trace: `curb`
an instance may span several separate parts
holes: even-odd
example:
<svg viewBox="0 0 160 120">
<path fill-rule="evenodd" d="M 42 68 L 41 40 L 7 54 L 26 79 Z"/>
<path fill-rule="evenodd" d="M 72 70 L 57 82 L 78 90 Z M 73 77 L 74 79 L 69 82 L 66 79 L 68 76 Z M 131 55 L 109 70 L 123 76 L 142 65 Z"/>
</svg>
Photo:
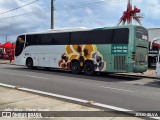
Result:
<svg viewBox="0 0 160 120">
<path fill-rule="evenodd" d="M 160 82 L 160 78 L 156 77 L 145 76 L 135 75 L 122 74 L 117 74 L 119 73 L 115 74 L 115 75 L 126 76 L 130 76 L 134 77 L 145 78 L 158 79 Z"/>
<path fill-rule="evenodd" d="M 12 63 L 8 62 L 0 62 L 0 64 L 4 64 L 15 65 L 12 61 Z"/>
</svg>

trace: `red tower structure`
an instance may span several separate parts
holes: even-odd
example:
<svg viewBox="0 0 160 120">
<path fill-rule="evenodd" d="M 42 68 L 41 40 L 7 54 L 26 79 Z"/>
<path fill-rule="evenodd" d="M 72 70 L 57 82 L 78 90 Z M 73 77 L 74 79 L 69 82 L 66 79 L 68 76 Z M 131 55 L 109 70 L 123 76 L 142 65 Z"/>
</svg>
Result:
<svg viewBox="0 0 160 120">
<path fill-rule="evenodd" d="M 140 13 L 140 9 L 138 9 L 135 5 L 133 10 L 132 7 L 131 0 L 128 0 L 127 10 L 125 11 L 124 11 L 123 15 L 120 19 L 118 24 L 119 26 L 122 22 L 123 26 L 127 21 L 127 24 L 131 24 L 133 19 L 134 20 L 136 21 L 141 25 L 140 17 L 141 19 L 142 17 L 143 16 L 138 16 L 137 13 Z"/>
</svg>

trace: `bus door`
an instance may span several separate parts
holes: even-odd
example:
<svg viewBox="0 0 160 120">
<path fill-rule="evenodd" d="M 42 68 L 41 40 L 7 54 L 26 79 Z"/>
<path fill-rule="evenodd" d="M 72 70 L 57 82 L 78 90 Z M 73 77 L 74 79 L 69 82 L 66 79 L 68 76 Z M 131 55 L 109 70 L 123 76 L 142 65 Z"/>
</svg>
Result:
<svg viewBox="0 0 160 120">
<path fill-rule="evenodd" d="M 157 55 L 157 60 L 156 69 L 157 77 L 160 77 L 160 49 L 159 47 L 158 57 Z"/>
</svg>

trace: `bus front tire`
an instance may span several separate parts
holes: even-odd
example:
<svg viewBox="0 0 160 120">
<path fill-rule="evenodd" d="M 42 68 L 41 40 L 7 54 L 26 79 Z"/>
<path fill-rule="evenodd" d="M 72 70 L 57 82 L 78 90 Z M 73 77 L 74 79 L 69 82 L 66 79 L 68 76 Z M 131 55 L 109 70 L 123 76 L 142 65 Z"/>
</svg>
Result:
<svg viewBox="0 0 160 120">
<path fill-rule="evenodd" d="M 95 68 L 93 63 L 91 62 L 86 62 L 84 66 L 84 72 L 85 74 L 91 76 L 92 74 L 93 76 L 95 72 Z"/>
<path fill-rule="evenodd" d="M 80 74 L 81 70 L 81 67 L 79 62 L 72 62 L 71 65 L 71 72 L 74 74 Z"/>
<path fill-rule="evenodd" d="M 28 60 L 27 58 L 26 65 L 28 69 L 33 69 L 34 68 L 33 65 L 33 61 L 30 57 Z"/>
</svg>

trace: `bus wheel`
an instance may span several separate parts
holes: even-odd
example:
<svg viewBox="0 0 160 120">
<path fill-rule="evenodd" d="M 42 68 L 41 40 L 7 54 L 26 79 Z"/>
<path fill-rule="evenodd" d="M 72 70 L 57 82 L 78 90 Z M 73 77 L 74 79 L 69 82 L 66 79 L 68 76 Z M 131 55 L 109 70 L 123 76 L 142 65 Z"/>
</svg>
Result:
<svg viewBox="0 0 160 120">
<path fill-rule="evenodd" d="M 28 60 L 27 58 L 26 65 L 28 68 L 29 69 L 33 69 L 33 61 L 30 57 Z"/>
<path fill-rule="evenodd" d="M 45 70 L 50 71 L 50 67 L 45 67 Z"/>
<path fill-rule="evenodd" d="M 94 64 L 91 62 L 86 62 L 84 66 L 84 73 L 87 75 L 91 75 L 89 76 L 94 75 L 95 71 Z"/>
<path fill-rule="evenodd" d="M 80 74 L 81 70 L 80 63 L 78 62 L 72 62 L 71 65 L 71 70 L 73 74 Z"/>
</svg>

